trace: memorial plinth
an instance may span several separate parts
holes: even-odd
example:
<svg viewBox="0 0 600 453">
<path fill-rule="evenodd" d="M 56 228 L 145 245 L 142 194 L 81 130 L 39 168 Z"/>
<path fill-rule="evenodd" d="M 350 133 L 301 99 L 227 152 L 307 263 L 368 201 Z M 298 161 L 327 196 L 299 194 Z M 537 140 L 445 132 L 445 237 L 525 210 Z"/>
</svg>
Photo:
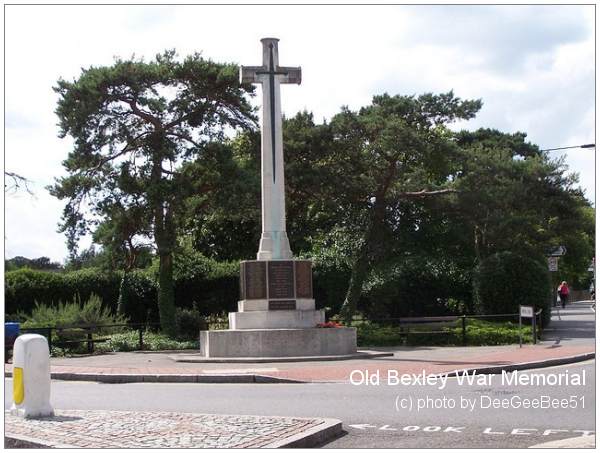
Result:
<svg viewBox="0 0 600 453">
<path fill-rule="evenodd" d="M 274 260 L 269 261 L 243 261 L 240 266 L 240 300 L 238 304 L 238 312 L 229 314 L 229 328 L 236 330 L 240 329 L 313 328 L 326 320 L 323 310 L 315 310 L 315 303 L 312 292 L 312 263 L 307 260 Z"/>
<path fill-rule="evenodd" d="M 261 39 L 263 47 L 263 66 L 241 66 L 240 75 L 241 82 L 262 84 L 263 106 L 261 137 L 262 232 L 256 261 L 242 261 L 240 267 L 240 299 L 238 303 L 238 312 L 229 313 L 229 330 L 200 332 L 201 356 L 218 358 L 235 357 L 298 357 L 348 355 L 356 352 L 356 330 L 352 328 L 316 328 L 325 321 L 324 311 L 316 309 L 313 296 L 312 265 L 309 260 L 293 259 L 285 226 L 285 201 L 282 126 L 280 92 L 280 83 L 301 83 L 301 68 L 279 66 L 278 51 L 278 40 L 274 38 Z"/>
</svg>

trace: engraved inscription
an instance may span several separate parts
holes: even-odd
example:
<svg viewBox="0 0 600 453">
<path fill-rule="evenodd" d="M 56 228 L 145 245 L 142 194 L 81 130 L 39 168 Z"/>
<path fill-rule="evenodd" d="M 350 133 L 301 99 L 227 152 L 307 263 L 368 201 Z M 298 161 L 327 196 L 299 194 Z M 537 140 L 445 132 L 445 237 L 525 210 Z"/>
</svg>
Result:
<svg viewBox="0 0 600 453">
<path fill-rule="evenodd" d="M 306 298 L 310 299 L 313 297 L 312 282 L 312 267 L 310 261 L 295 261 L 296 271 L 296 298 Z"/>
<path fill-rule="evenodd" d="M 296 301 L 294 300 L 269 300 L 268 309 L 271 310 L 295 310 L 296 308 Z"/>
<path fill-rule="evenodd" d="M 294 298 L 294 272 L 293 261 L 268 261 L 268 273 L 269 299 L 285 299 Z"/>
<path fill-rule="evenodd" d="M 255 261 L 244 262 L 245 273 L 244 271 L 244 289 L 245 299 L 251 300 L 252 299 L 266 299 L 267 295 L 266 280 L 266 269 L 265 262 Z"/>
</svg>

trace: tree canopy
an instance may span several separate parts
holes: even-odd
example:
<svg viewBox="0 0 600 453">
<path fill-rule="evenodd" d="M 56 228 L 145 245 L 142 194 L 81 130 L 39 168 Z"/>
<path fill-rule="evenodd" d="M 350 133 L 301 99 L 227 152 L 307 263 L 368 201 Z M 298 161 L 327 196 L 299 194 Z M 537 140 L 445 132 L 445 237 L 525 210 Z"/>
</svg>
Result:
<svg viewBox="0 0 600 453">
<path fill-rule="evenodd" d="M 59 95 L 57 110 L 61 137 L 72 136 L 73 148 L 63 165 L 70 175 L 57 180 L 51 191 L 58 198 L 67 200 L 61 229 L 67 233 L 68 245 L 72 253 L 76 253 L 78 237 L 89 231 L 94 231 L 99 241 L 135 248 L 136 241 L 152 240 L 160 259 L 159 304 L 162 328 L 169 332 L 174 330 L 174 314 L 172 276 L 172 253 L 176 245 L 177 229 L 188 199 L 207 195 L 212 190 L 210 174 L 214 143 L 224 139 L 228 130 L 253 127 L 256 118 L 245 94 L 253 93 L 252 86 L 240 86 L 237 65 L 216 63 L 195 54 L 178 61 L 174 51 L 166 51 L 147 63 L 141 59 L 117 60 L 112 66 L 84 68 L 80 77 L 73 81 L 59 80 L 55 90 Z M 195 165 L 190 172 L 185 164 L 191 160 L 207 162 L 206 166 Z"/>
</svg>

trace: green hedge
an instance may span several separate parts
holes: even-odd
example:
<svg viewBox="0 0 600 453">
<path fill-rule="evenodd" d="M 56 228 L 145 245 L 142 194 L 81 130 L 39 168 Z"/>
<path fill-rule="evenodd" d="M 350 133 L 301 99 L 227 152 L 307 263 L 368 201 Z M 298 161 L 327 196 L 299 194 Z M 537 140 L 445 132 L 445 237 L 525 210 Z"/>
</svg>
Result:
<svg viewBox="0 0 600 453">
<path fill-rule="evenodd" d="M 61 302 L 69 302 L 77 298 L 87 300 L 91 294 L 98 294 L 104 306 L 129 318 L 132 323 L 158 322 L 157 295 L 157 273 L 155 266 L 146 270 L 138 270 L 130 272 L 124 278 L 123 273 L 106 273 L 94 268 L 71 272 L 59 273 L 22 269 L 5 273 L 5 313 L 9 315 L 7 319 L 17 320 L 16 313 L 31 313 L 36 303 L 49 307 L 56 306 Z M 220 263 L 199 255 L 191 257 L 176 257 L 174 277 L 175 283 L 175 299 L 177 307 L 196 310 L 202 315 L 218 314 L 237 310 L 237 303 L 239 296 L 239 263 Z"/>
<path fill-rule="evenodd" d="M 453 325 L 440 328 L 426 325 L 418 326 L 411 326 L 410 333 L 406 336 L 406 325 L 403 330 L 397 326 L 383 326 L 373 323 L 364 323 L 357 326 L 357 344 L 361 347 L 407 346 L 462 346 L 463 342 L 461 321 L 457 320 Z M 518 323 L 510 322 L 493 322 L 471 319 L 467 319 L 465 346 L 481 346 L 515 344 L 519 344 L 519 328 Z M 532 331 L 530 326 L 521 326 L 522 343 L 532 343 Z"/>
<path fill-rule="evenodd" d="M 65 273 L 50 272 L 27 269 L 20 269 L 5 273 L 5 313 L 12 315 L 18 312 L 31 313 L 36 302 L 41 305 L 55 306 L 60 302 L 69 302 L 75 299 L 86 300 L 93 294 L 99 296 L 104 306 L 115 312 L 118 297 L 120 278 L 118 274 L 103 273 L 95 269 L 86 269 Z"/>
<path fill-rule="evenodd" d="M 158 323 L 159 319 L 157 303 L 157 286 L 155 282 L 145 271 L 135 270 L 127 273 L 124 273 L 120 283 L 117 307 L 118 312 L 128 318 L 130 322 L 135 324 L 142 323 Z"/>
<path fill-rule="evenodd" d="M 546 324 L 549 319 L 551 310 L 550 303 L 550 280 L 547 268 L 539 261 L 510 252 L 502 252 L 493 255 L 482 261 L 475 269 L 473 279 L 473 288 L 475 299 L 475 305 L 477 312 L 485 314 L 499 314 L 518 313 L 520 305 L 534 306 L 536 311 L 542 307 Z"/>
</svg>

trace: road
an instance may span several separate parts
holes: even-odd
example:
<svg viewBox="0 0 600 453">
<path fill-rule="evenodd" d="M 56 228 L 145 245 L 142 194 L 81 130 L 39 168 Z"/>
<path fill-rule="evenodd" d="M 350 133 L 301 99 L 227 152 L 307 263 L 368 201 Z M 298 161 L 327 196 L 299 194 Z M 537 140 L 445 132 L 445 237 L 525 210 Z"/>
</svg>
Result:
<svg viewBox="0 0 600 453">
<path fill-rule="evenodd" d="M 595 428 L 595 378 L 594 361 L 583 364 L 556 367 L 520 373 L 563 374 L 568 370 L 569 375 L 586 372 L 586 385 L 569 387 L 503 386 L 499 375 L 494 377 L 491 385 L 459 385 L 456 378 L 450 378 L 443 390 L 419 386 L 362 385 L 340 384 L 108 384 L 77 382 L 53 381 L 52 403 L 58 409 L 92 409 L 196 412 L 203 413 L 333 417 L 343 421 L 346 434 L 326 445 L 332 448 L 387 447 L 403 448 L 492 447 L 516 448 L 530 446 L 538 443 L 585 434 Z M 504 398 L 537 398 L 543 395 L 568 399 L 573 397 L 579 407 L 562 409 L 484 408 L 478 407 L 474 410 L 455 408 L 427 408 L 420 411 L 396 410 L 396 401 L 412 397 L 415 406 L 418 400 L 427 398 L 453 400 L 459 405 L 461 397 L 481 401 L 481 397 Z M 12 382 L 6 379 L 6 396 L 10 399 Z"/>
<path fill-rule="evenodd" d="M 595 312 L 592 308 L 592 301 L 583 301 L 572 304 L 568 304 L 565 309 L 554 307 L 552 310 L 552 316 L 550 325 L 543 332 L 543 337 L 544 343 L 555 345 L 566 345 L 595 343 Z"/>
</svg>

